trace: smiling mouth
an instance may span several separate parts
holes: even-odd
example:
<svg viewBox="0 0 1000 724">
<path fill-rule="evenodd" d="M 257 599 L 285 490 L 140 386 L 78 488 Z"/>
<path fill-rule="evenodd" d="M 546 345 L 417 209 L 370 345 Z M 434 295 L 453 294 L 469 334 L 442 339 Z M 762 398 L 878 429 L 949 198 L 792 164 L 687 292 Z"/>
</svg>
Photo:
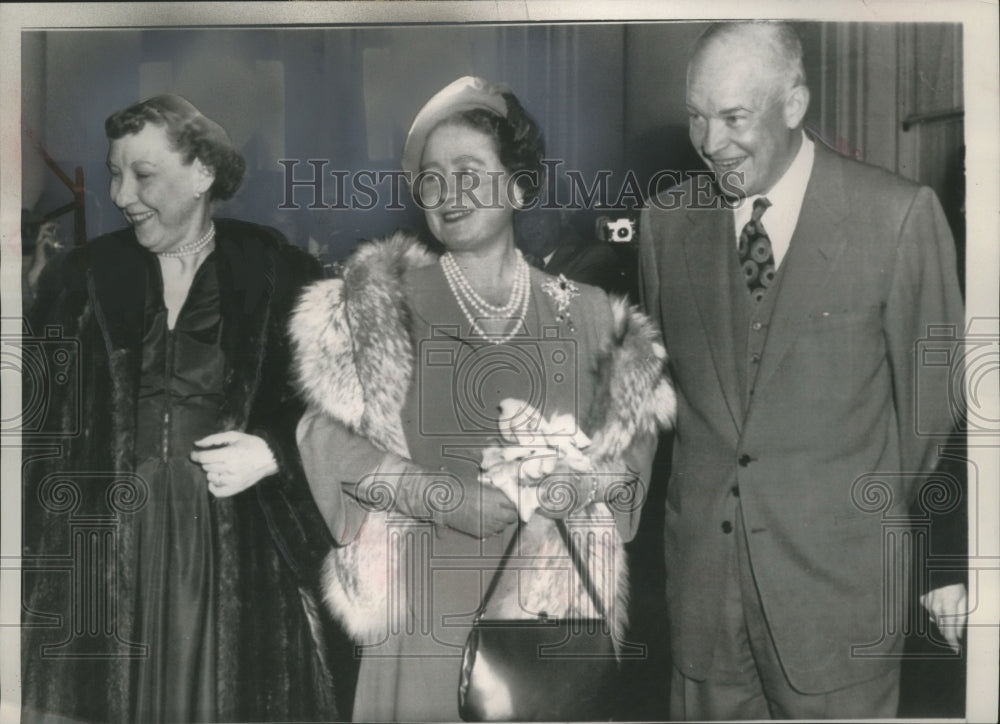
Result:
<svg viewBox="0 0 1000 724">
<path fill-rule="evenodd" d="M 129 223 L 134 226 L 140 225 L 153 216 L 155 212 L 151 211 L 132 214 L 134 213 L 127 213 L 126 217 Z"/>
<path fill-rule="evenodd" d="M 473 213 L 471 209 L 466 209 L 468 210 L 445 212 L 442 216 L 443 220 L 448 223 L 452 223 L 460 220 L 472 214 Z"/>
<path fill-rule="evenodd" d="M 735 169 L 745 161 L 747 157 L 743 156 L 735 159 L 714 159 L 711 161 L 712 165 L 717 171 L 722 172 L 731 171 Z"/>
</svg>

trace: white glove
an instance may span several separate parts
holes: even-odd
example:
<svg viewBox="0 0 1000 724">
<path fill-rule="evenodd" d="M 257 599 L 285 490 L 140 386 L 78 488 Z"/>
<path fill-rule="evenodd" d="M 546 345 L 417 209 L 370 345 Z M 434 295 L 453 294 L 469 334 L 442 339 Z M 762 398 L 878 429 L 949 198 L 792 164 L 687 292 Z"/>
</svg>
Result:
<svg viewBox="0 0 1000 724">
<path fill-rule="evenodd" d="M 546 420 L 532 405 L 509 397 L 500 403 L 499 431 L 502 439 L 502 444 L 484 449 L 481 466 L 483 478 L 501 489 L 517 506 L 520 518 L 526 522 L 540 505 L 538 483 L 558 468 L 568 472 L 586 473 L 592 470 L 592 462 L 585 452 L 591 441 L 579 428 L 571 414 L 555 415 Z"/>
</svg>

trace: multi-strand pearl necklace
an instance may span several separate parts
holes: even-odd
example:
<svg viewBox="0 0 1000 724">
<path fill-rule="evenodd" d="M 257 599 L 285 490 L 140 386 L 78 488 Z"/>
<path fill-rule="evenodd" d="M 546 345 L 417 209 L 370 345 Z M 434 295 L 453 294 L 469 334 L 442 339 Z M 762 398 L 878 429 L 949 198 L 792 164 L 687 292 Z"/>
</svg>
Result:
<svg viewBox="0 0 1000 724">
<path fill-rule="evenodd" d="M 448 285 L 461 310 L 475 333 L 493 344 L 500 344 L 509 341 L 520 329 L 527 310 L 530 294 L 530 276 L 528 264 L 519 253 L 510 295 L 506 303 L 502 305 L 493 305 L 481 297 L 470 284 L 450 252 L 441 256 L 440 263 Z M 502 335 L 491 335 L 484 331 L 478 320 L 485 318 L 497 318 L 511 320 L 513 324 L 510 331 Z M 474 314 L 470 313 L 470 306 Z"/>
<path fill-rule="evenodd" d="M 179 258 L 196 254 L 205 248 L 213 241 L 215 234 L 215 230 L 214 223 L 210 223 L 209 228 L 204 235 L 194 242 L 182 246 L 170 251 L 161 252 L 157 252 L 158 256 L 172 258 Z"/>
</svg>

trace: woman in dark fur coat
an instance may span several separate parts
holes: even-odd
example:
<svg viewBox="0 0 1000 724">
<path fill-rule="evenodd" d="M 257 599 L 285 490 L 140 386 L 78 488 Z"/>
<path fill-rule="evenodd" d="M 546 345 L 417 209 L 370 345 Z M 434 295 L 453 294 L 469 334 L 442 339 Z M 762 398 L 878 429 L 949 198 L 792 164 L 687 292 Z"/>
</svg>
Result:
<svg viewBox="0 0 1000 724">
<path fill-rule="evenodd" d="M 594 617 L 594 607 L 608 616 L 620 645 L 623 639 L 627 570 L 623 543 L 635 534 L 657 432 L 671 418 L 674 395 L 665 377 L 666 353 L 646 318 L 598 289 L 530 269 L 514 245 L 513 214 L 538 194 L 543 151 L 541 132 L 513 95 L 476 77 L 456 80 L 429 101 L 416 117 L 403 150 L 403 170 L 415 175 L 414 191 L 433 234 L 446 251 L 440 256 L 405 234 L 361 247 L 346 264 L 343 278 L 318 283 L 305 292 L 291 323 L 299 381 L 310 406 L 297 431 L 308 482 L 337 544 L 324 566 L 325 600 L 363 648 L 353 716 L 358 721 L 457 721 L 463 644 L 505 551 L 512 552 L 485 609 L 492 618 Z M 488 717 L 510 721 L 512 703 L 497 686 Z M 575 567 L 555 519 L 564 520 L 577 540 L 581 569 Z M 588 591 L 579 570 L 589 570 L 594 586 Z"/>
<path fill-rule="evenodd" d="M 332 681 L 311 588 L 316 571 L 315 540 L 304 541 L 300 525 L 317 513 L 305 485 L 293 433 L 302 408 L 290 386 L 286 320 L 301 285 L 320 277 L 317 263 L 270 228 L 210 216 L 214 201 L 231 197 L 242 180 L 244 163 L 223 129 L 178 96 L 158 96 L 113 114 L 107 121 L 112 198 L 130 225 L 71 252 L 62 267 L 62 289 L 46 322 L 67 343 L 69 380 L 52 385 L 44 449 L 25 439 L 25 602 L 23 648 L 23 719 L 115 722 L 336 720 Z"/>
</svg>

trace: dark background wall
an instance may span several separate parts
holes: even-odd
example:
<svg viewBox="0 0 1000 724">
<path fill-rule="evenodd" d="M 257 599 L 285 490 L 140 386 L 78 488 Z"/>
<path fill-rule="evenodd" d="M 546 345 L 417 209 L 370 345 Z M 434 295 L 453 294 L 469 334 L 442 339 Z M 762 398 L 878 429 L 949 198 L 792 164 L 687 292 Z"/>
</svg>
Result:
<svg viewBox="0 0 1000 724">
<path fill-rule="evenodd" d="M 95 31 L 24 34 L 24 124 L 66 170 L 81 165 L 86 176 L 88 236 L 119 227 L 123 221 L 107 198 L 103 122 L 110 113 L 142 98 L 168 91 L 183 95 L 226 128 L 248 160 L 248 175 L 241 193 L 218 212 L 281 226 L 300 245 L 308 233 L 343 256 L 362 238 L 388 233 L 400 226 L 421 223 L 413 209 L 386 212 L 390 184 L 378 188 L 385 194 L 374 209 L 307 210 L 314 198 L 310 188 L 297 188 L 292 199 L 302 210 L 278 209 L 286 199 L 285 172 L 278 159 L 300 160 L 293 172 L 297 179 L 313 177 L 307 159 L 326 159 L 325 171 L 395 171 L 410 120 L 429 96 L 458 76 L 472 74 L 508 84 L 546 131 L 549 157 L 563 159 L 588 177 L 599 169 L 624 170 L 623 26 L 420 26 L 340 29 Z M 24 158 L 24 206 L 50 209 L 66 201 L 66 192 L 30 151 Z M 326 176 L 325 205 L 338 205 L 333 178 Z M 404 186 L 402 200 L 409 207 L 409 196 Z M 357 194 L 357 200 L 365 205 L 368 195 Z"/>
<path fill-rule="evenodd" d="M 386 26 L 331 28 L 110 30 L 23 33 L 23 122 L 50 155 L 68 171 L 82 166 L 86 182 L 87 233 L 91 237 L 122 225 L 121 217 L 107 199 L 103 121 L 112 111 L 161 92 L 180 92 L 226 128 L 248 159 L 248 176 L 239 196 L 218 211 L 280 226 L 299 245 L 311 237 L 339 258 L 350 251 L 359 239 L 385 234 L 401 226 L 420 227 L 421 221 L 403 188 L 403 210 L 388 210 L 390 183 L 383 183 L 374 209 L 310 209 L 312 189 L 300 186 L 289 199 L 281 159 L 298 160 L 296 179 L 312 177 L 308 159 L 326 159 L 325 171 L 395 171 L 408 125 L 418 108 L 432 93 L 460 75 L 475 74 L 508 84 L 545 129 L 549 156 L 591 181 L 601 169 L 610 173 L 608 204 L 614 201 L 630 169 L 642 186 L 659 169 L 688 170 L 701 166 L 688 141 L 684 94 L 686 57 L 704 22 L 621 24 Z M 800 23 L 813 98 L 807 122 L 830 146 L 933 185 L 957 221 L 962 200 L 954 194 L 961 181 L 962 121 L 955 116 L 902 131 L 906 115 L 961 108 L 961 40 L 958 25 Z M 24 206 L 46 212 L 68 201 L 67 192 L 27 145 L 23 163 Z M 592 234 L 594 217 L 608 210 L 596 207 L 576 214 L 579 229 Z M 338 205 L 332 177 L 326 176 L 323 203 Z M 287 199 L 303 208 L 278 209 Z"/>
</svg>

